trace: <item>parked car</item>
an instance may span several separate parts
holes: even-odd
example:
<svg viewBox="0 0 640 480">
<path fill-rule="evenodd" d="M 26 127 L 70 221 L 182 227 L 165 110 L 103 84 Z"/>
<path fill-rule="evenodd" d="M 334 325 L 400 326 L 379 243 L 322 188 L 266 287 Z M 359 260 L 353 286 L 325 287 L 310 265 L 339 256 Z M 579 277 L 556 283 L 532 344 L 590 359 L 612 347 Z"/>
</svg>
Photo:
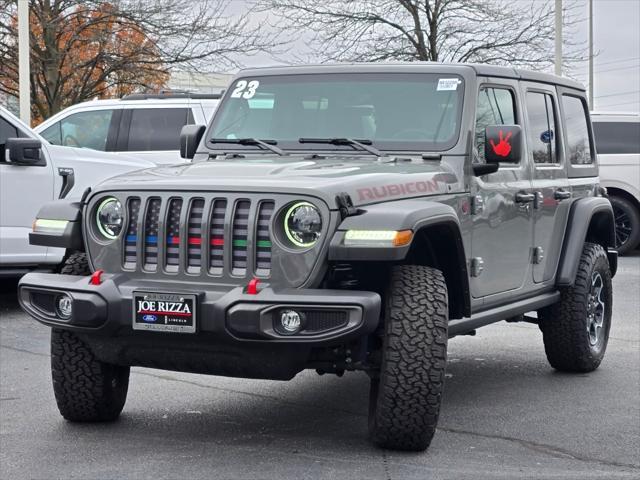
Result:
<svg viewBox="0 0 640 480">
<path fill-rule="evenodd" d="M 36 214 L 44 204 L 57 198 L 65 198 L 77 202 L 88 187 L 92 187 L 110 176 L 154 166 L 151 161 L 96 151 L 50 145 L 36 133 L 7 110 L 0 106 L 0 275 L 18 275 L 34 268 L 55 268 L 62 263 L 66 249 L 29 244 L 29 237 Z"/>
<path fill-rule="evenodd" d="M 558 371 L 593 372 L 604 358 L 611 323 L 612 279 L 617 267 L 613 211 L 598 182 L 598 168 L 584 87 L 568 79 L 510 68 L 459 64 L 410 63 L 267 68 L 241 71 L 225 95 L 209 126 L 184 126 L 180 153 L 194 163 L 143 171 L 105 181 L 80 203 L 54 202 L 42 209 L 37 220 L 57 219 L 56 229 L 36 229 L 30 238 L 38 245 L 63 245 L 84 250 L 70 257 L 61 274 L 29 273 L 19 284 L 20 304 L 31 316 L 52 328 L 51 349 L 53 387 L 60 414 L 70 421 L 113 421 L 125 406 L 131 365 L 236 377 L 289 380 L 305 368 L 341 376 L 345 371 L 362 371 L 371 378 L 368 425 L 371 439 L 381 447 L 424 451 L 434 436 L 442 399 L 449 337 L 474 333 L 477 328 L 503 320 L 539 324 L 549 364 Z"/>
<path fill-rule="evenodd" d="M 627 253 L 640 246 L 640 114 L 610 113 L 602 113 L 594 112 L 592 116 L 596 145 L 600 167 L 600 184 L 607 188 L 610 200 L 612 204 L 615 217 L 616 235 L 616 247 L 621 255 Z"/>
<path fill-rule="evenodd" d="M 96 100 L 73 105 L 53 116 L 35 128 L 50 144 L 86 148 L 101 151 L 120 153 L 145 159 L 160 164 L 184 162 L 179 155 L 179 137 L 181 128 L 187 124 L 206 124 L 211 118 L 220 98 L 220 94 L 208 94 L 167 92 L 158 94 L 131 94 L 120 99 L 108 100 Z"/>
</svg>

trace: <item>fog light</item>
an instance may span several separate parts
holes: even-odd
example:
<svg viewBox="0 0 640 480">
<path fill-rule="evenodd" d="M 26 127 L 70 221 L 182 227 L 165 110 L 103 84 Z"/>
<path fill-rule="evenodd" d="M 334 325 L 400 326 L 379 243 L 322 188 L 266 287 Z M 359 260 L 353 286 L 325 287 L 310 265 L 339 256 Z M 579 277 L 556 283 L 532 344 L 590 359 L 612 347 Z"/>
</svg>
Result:
<svg viewBox="0 0 640 480">
<path fill-rule="evenodd" d="M 65 320 L 69 320 L 72 315 L 73 301 L 69 295 L 64 294 L 57 297 L 56 302 L 56 313 L 61 319 Z"/>
<path fill-rule="evenodd" d="M 280 314 L 280 318 L 279 333 L 287 335 L 291 335 L 297 333 L 302 329 L 303 325 L 303 314 L 294 310 L 283 310 Z"/>
</svg>

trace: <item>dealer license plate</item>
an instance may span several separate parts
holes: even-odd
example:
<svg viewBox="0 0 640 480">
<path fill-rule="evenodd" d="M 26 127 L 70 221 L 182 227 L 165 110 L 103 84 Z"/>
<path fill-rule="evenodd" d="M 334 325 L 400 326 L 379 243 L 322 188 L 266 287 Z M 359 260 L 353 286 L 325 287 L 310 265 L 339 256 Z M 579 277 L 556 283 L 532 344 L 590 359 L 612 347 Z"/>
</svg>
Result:
<svg viewBox="0 0 640 480">
<path fill-rule="evenodd" d="M 187 294 L 133 292 L 133 330 L 144 330 L 183 333 L 194 333 L 196 329 L 196 295 Z"/>
</svg>

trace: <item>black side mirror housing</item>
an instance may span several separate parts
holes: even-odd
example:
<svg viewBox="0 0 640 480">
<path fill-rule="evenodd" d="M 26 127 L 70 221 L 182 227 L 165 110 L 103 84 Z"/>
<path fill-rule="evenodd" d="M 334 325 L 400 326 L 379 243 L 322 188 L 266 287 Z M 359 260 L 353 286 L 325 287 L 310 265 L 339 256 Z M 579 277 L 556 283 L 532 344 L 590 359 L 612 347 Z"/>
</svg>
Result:
<svg viewBox="0 0 640 480">
<path fill-rule="evenodd" d="M 181 130 L 180 139 L 180 157 L 186 159 L 193 159 L 195 155 L 198 146 L 201 140 L 206 128 L 204 125 L 184 125 Z"/>
<path fill-rule="evenodd" d="M 495 164 L 504 163 L 519 163 L 521 158 L 521 127 L 518 125 L 494 125 L 492 126 L 487 126 L 485 130 L 485 159 L 487 163 Z"/>
<path fill-rule="evenodd" d="M 41 141 L 37 139 L 27 138 L 7 138 L 5 147 L 9 154 L 9 160 L 11 164 L 26 166 L 43 166 L 47 164 L 41 155 Z"/>
</svg>

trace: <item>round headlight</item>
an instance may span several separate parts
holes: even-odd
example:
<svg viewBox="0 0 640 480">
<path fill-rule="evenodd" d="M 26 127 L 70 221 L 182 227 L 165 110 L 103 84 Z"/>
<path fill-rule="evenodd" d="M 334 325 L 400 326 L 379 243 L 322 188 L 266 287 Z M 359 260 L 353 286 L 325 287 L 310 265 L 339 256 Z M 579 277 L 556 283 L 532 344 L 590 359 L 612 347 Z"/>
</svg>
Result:
<svg viewBox="0 0 640 480">
<path fill-rule="evenodd" d="M 124 222 L 122 205 L 116 198 L 110 197 L 102 201 L 99 205 L 96 211 L 96 219 L 98 230 L 105 238 L 112 240 L 116 238 L 120 233 Z"/>
<path fill-rule="evenodd" d="M 322 228 L 322 219 L 319 211 L 313 204 L 306 202 L 298 202 L 290 207 L 287 211 L 284 217 L 284 230 L 288 239 L 297 247 L 308 247 L 312 246 L 316 243 L 320 236 Z"/>
</svg>

